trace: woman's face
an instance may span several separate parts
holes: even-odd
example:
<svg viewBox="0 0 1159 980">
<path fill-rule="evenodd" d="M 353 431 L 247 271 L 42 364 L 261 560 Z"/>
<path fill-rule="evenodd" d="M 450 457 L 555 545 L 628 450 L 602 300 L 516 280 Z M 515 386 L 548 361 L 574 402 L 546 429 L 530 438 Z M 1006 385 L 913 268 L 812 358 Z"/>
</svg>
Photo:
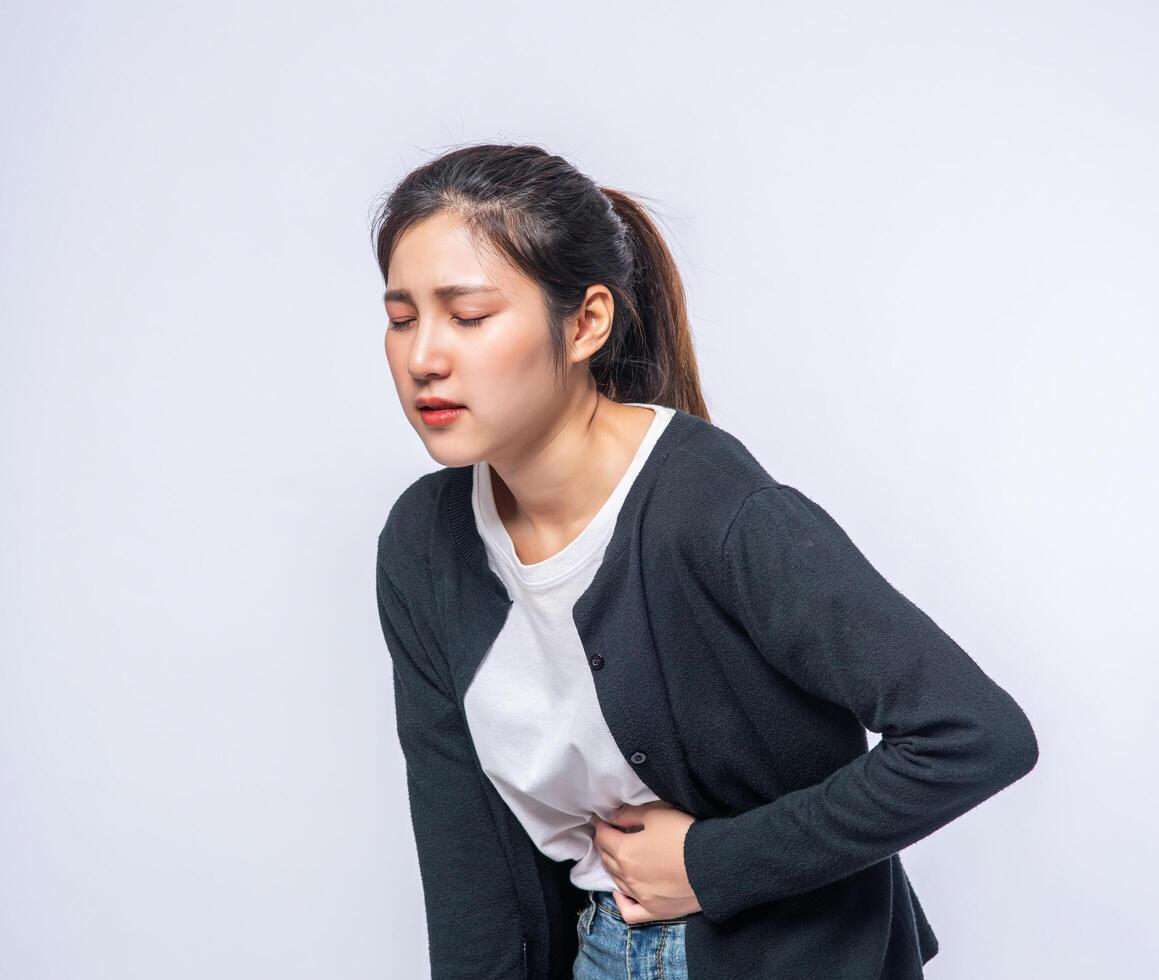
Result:
<svg viewBox="0 0 1159 980">
<path fill-rule="evenodd" d="M 385 304 L 389 320 L 385 340 L 386 357 L 404 411 L 434 459 L 446 466 L 459 466 L 518 452 L 519 445 L 533 445 L 563 412 L 572 382 L 586 375 L 586 364 L 572 364 L 566 385 L 557 384 L 543 300 L 534 283 L 519 271 L 473 247 L 459 219 L 442 212 L 411 227 L 398 240 L 389 264 Z M 418 401 L 438 397 L 464 407 L 441 424 L 434 413 L 424 415 Z"/>
</svg>

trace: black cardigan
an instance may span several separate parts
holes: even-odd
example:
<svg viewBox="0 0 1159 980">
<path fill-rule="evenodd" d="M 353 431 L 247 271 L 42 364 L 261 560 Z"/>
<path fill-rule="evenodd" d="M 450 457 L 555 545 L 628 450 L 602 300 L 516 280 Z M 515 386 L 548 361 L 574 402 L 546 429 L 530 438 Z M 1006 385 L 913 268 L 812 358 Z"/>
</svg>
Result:
<svg viewBox="0 0 1159 980">
<path fill-rule="evenodd" d="M 599 570 L 572 610 L 606 722 L 627 763 L 657 796 L 696 817 L 684 840 L 685 870 L 702 909 L 687 920 L 686 949 L 690 979 L 905 980 L 918 977 L 939 946 L 900 861 L 899 852 L 1030 772 L 1039 757 L 1036 736 L 1023 710 L 944 631 L 878 573 L 828 513 L 798 490 L 775 481 L 735 437 L 697 416 L 677 410 L 630 487 Z M 567 878 L 572 862 L 553 862 L 540 852 L 482 771 L 465 720 L 462 698 L 504 621 L 512 600 L 489 566 L 471 509 L 471 466 L 443 468 L 420 477 L 396 500 L 378 540 L 378 611 L 392 662 L 397 724 L 424 895 L 432 979 L 569 980 L 577 946 L 576 915 L 586 897 Z M 866 728 L 883 737 L 869 750 Z"/>
</svg>

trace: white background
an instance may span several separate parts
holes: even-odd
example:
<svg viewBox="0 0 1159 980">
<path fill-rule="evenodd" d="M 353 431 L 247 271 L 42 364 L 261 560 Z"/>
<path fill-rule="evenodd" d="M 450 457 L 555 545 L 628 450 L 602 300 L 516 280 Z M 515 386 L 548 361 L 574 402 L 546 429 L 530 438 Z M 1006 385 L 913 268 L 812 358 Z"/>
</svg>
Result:
<svg viewBox="0 0 1159 980">
<path fill-rule="evenodd" d="M 778 479 L 799 487 L 831 512 L 884 574 L 949 632 L 1029 713 L 1042 756 L 1030 775 L 903 854 L 942 947 L 926 974 L 939 980 L 1140 977 L 1156 963 L 1155 757 L 1159 309 L 1158 13 L 1152 3 L 379 4 L 5 3 L 0 45 L 0 560 L 0 976 L 4 980 L 426 977 L 424 913 L 372 572 L 378 531 L 399 491 L 434 464 L 402 414 L 383 356 L 382 284 L 368 240 L 373 205 L 409 169 L 463 142 L 534 142 L 564 155 L 599 182 L 644 195 L 658 210 L 685 276 L 712 420 L 737 435 Z"/>
</svg>

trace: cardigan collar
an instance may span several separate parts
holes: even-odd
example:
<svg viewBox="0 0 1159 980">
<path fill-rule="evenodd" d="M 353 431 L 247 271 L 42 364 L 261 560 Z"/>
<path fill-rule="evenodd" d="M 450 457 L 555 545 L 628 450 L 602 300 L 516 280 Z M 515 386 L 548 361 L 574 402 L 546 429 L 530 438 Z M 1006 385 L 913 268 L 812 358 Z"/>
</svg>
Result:
<svg viewBox="0 0 1159 980">
<path fill-rule="evenodd" d="M 696 424 L 711 424 L 701 418 L 675 407 L 674 412 L 632 483 L 619 511 L 612 535 L 604 555 L 605 562 L 615 558 L 629 541 L 638 510 L 649 489 L 670 453 L 690 432 Z M 450 468 L 447 505 L 451 534 L 460 556 L 480 577 L 510 605 L 511 600 L 503 583 L 489 566 L 485 546 L 477 527 L 471 502 L 473 475 L 473 465 Z"/>
</svg>

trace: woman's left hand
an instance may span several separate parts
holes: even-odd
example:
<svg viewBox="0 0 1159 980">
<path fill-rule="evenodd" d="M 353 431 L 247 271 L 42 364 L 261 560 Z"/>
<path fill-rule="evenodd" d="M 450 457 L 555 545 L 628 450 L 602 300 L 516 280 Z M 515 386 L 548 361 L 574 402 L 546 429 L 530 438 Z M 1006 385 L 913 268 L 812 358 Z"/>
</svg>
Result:
<svg viewBox="0 0 1159 980">
<path fill-rule="evenodd" d="M 640 805 L 623 805 L 612 812 L 608 822 L 595 815 L 591 818 L 595 828 L 594 842 L 603 864 L 620 891 L 612 892 L 621 914 L 627 924 L 638 924 L 652 920 L 672 918 L 699 911 L 700 906 L 687 877 L 683 857 L 684 837 L 695 818 L 670 804 L 659 800 Z"/>
</svg>

